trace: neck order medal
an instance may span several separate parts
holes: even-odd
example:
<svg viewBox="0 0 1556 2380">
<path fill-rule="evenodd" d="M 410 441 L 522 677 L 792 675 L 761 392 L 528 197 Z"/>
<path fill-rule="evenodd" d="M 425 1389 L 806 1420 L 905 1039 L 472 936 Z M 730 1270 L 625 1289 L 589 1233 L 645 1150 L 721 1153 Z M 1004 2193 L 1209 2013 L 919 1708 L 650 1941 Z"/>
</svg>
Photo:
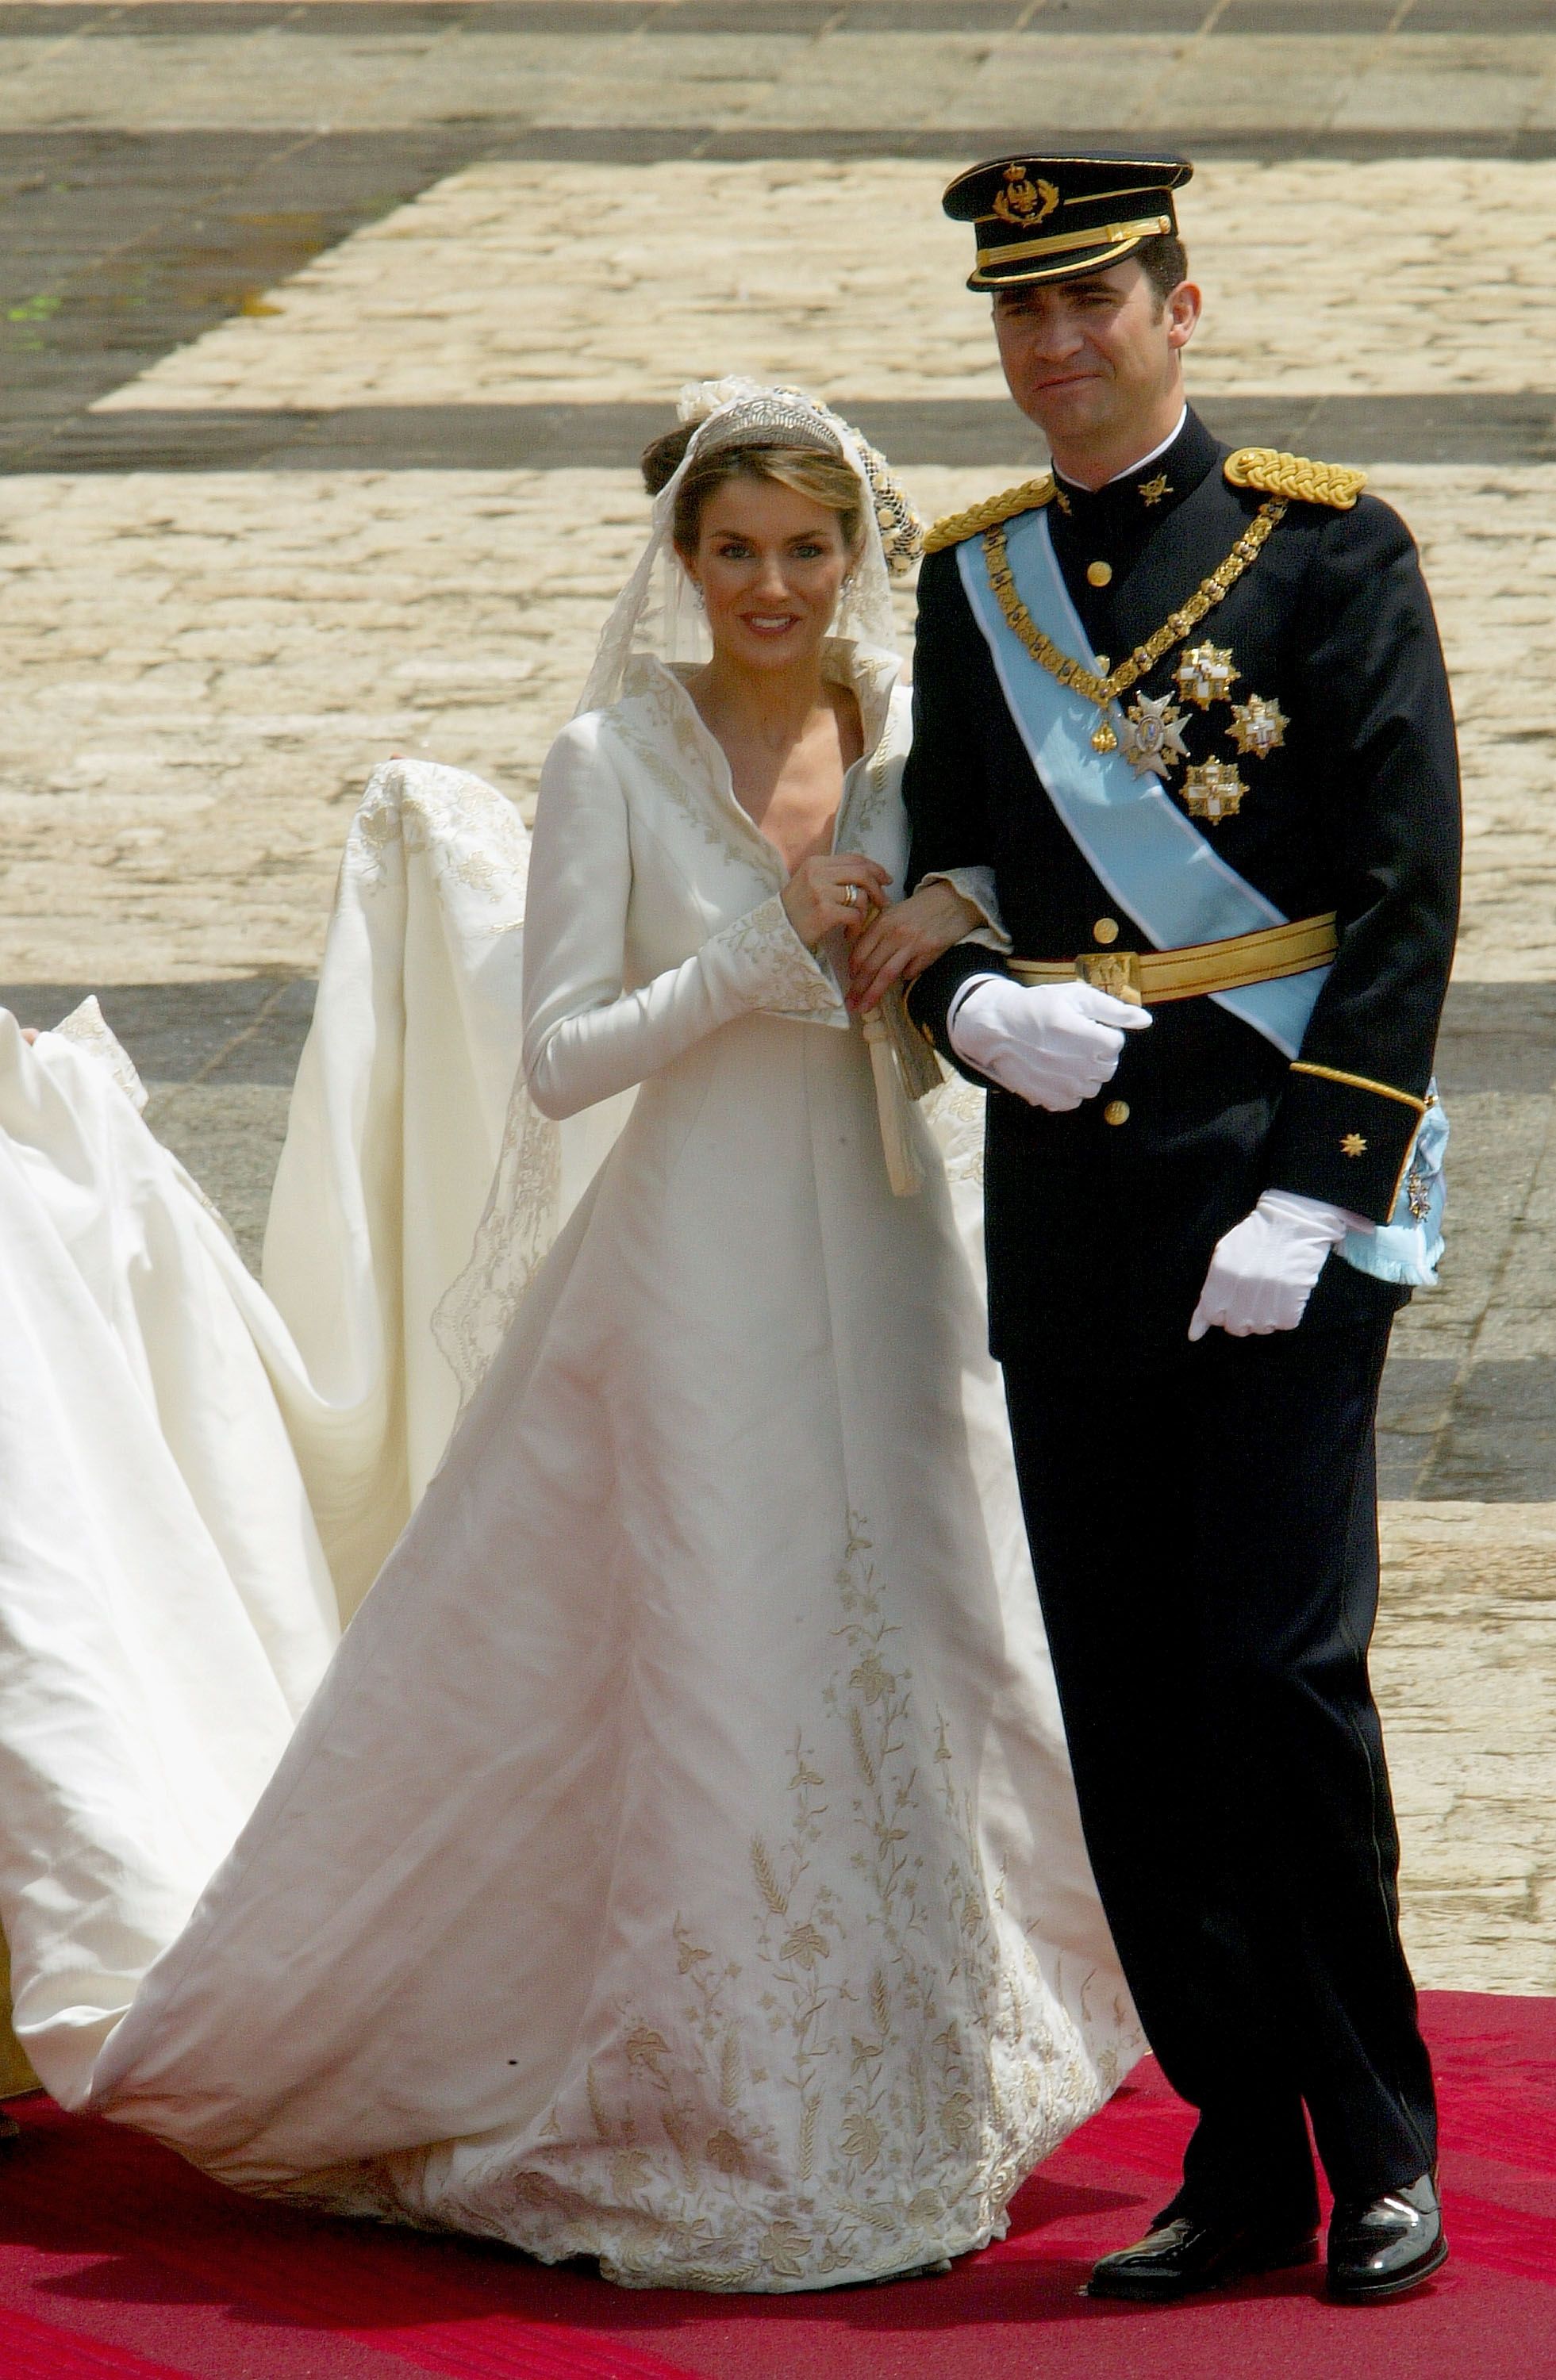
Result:
<svg viewBox="0 0 1556 2380">
<path fill-rule="evenodd" d="M 1028 653 L 1064 686 L 1076 690 L 1096 705 L 1100 715 L 1090 738 L 1092 749 L 1103 755 L 1118 749 L 1119 739 L 1109 712 L 1119 696 L 1134 687 L 1174 645 L 1180 643 L 1225 596 L 1255 559 L 1288 508 L 1285 499 L 1265 502 L 1223 561 L 1141 646 L 1104 675 L 1066 656 L 1037 625 L 1015 585 L 1007 552 L 1003 519 L 985 529 L 982 541 L 990 585 L 1005 620 Z M 1222 659 L 1216 648 L 1204 646 L 1191 661 L 1210 652 Z M 1205 699 L 1226 698 L 1219 687 Z"/>
</svg>

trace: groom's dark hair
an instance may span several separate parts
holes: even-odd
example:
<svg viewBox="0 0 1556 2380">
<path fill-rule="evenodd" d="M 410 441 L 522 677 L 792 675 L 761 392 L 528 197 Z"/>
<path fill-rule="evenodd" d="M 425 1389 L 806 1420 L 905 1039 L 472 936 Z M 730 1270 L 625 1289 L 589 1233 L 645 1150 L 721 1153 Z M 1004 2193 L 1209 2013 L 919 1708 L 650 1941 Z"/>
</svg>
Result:
<svg viewBox="0 0 1556 2380">
<path fill-rule="evenodd" d="M 1185 245 L 1174 235 L 1155 235 L 1142 242 L 1135 254 L 1156 296 L 1159 315 L 1174 289 L 1188 276 L 1188 260 Z"/>
</svg>

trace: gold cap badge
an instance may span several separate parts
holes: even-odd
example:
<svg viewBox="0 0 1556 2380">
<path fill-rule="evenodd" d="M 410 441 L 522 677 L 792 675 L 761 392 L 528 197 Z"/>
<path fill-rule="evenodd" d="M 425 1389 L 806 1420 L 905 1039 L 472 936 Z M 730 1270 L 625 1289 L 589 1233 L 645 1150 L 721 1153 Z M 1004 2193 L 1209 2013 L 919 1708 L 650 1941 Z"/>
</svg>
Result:
<svg viewBox="0 0 1556 2380">
<path fill-rule="evenodd" d="M 1039 177 L 1034 184 L 1025 164 L 1014 162 L 1003 169 L 1004 187 L 992 198 L 992 212 L 1007 224 L 1027 228 L 1040 223 L 1059 205 L 1059 192 L 1052 182 Z"/>
</svg>

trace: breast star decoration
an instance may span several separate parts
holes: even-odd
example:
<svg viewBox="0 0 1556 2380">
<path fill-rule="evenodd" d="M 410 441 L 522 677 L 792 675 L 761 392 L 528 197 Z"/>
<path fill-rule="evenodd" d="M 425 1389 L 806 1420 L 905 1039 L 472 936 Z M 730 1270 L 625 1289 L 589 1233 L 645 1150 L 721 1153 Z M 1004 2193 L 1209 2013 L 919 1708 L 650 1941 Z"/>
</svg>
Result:
<svg viewBox="0 0 1556 2380">
<path fill-rule="evenodd" d="M 1213 825 L 1238 813 L 1246 789 L 1234 765 L 1214 758 L 1187 769 L 1183 791 L 1190 815 L 1205 819 Z"/>
<path fill-rule="evenodd" d="M 1122 722 L 1121 742 L 1124 757 L 1137 774 L 1151 773 L 1165 783 L 1173 768 L 1188 757 L 1182 725 L 1184 714 L 1169 695 L 1154 698 L 1141 696 L 1130 706 Z"/>
<path fill-rule="evenodd" d="M 1233 705 L 1230 733 L 1241 754 L 1263 759 L 1283 744 L 1285 729 L 1291 723 L 1276 701 L 1254 694 L 1245 702 Z"/>
<path fill-rule="evenodd" d="M 1352 1132 L 1343 1136 L 1341 1143 L 1342 1151 L 1348 1158 L 1358 1158 L 1365 1154 L 1368 1145 L 1365 1136 L 1357 1132 Z"/>
<path fill-rule="evenodd" d="M 1240 674 L 1234 664 L 1231 650 L 1205 643 L 1185 650 L 1174 672 L 1175 684 L 1184 698 L 1202 709 L 1209 709 L 1213 702 L 1228 700 L 1231 688 Z"/>
</svg>

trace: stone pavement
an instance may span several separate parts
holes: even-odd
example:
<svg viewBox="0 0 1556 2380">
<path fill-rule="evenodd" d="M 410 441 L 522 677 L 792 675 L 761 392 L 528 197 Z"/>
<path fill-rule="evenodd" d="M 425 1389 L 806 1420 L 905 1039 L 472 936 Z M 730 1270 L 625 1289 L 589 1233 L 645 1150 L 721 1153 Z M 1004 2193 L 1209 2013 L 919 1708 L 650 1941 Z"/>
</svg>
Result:
<svg viewBox="0 0 1556 2380">
<path fill-rule="evenodd" d="M 1191 377 L 1223 433 L 1361 463 L 1417 531 L 1443 623 L 1464 735 L 1469 836 L 1465 936 L 1441 1054 L 1454 1133 L 1451 1261 L 1395 1335 L 1381 1447 L 1390 1573 L 1378 1658 L 1405 1826 L 1411 1938 L 1426 1982 L 1556 1990 L 1556 1832 L 1548 1744 L 1556 1695 L 1556 842 L 1547 820 L 1556 720 L 1556 267 L 1543 230 L 1556 200 L 1556 30 L 1547 0 L 534 0 L 108 6 L 0 1 L 0 638 L 15 699 L 0 769 L 0 1000 L 43 1022 L 94 987 L 153 1088 L 152 1123 L 213 1194 L 255 1258 L 346 817 L 373 761 L 400 747 L 475 768 L 525 804 L 645 517 L 630 463 L 687 378 L 737 368 L 802 379 L 850 407 L 936 514 L 1035 468 L 1041 450 L 1002 396 L 982 306 L 962 291 L 964 235 L 937 212 L 946 169 L 1036 139 L 1171 140 L 1203 161 L 1183 212 L 1210 308 Z"/>
<path fill-rule="evenodd" d="M 1374 1679 L 1384 1720 L 1403 1846 L 1402 1899 L 1407 1944 L 1418 1983 L 1424 1987 L 1556 1993 L 1556 1748 L 1550 1718 L 1556 1705 L 1556 1508 L 1550 1504 L 1443 1502 L 1383 1506 L 1384 1593 L 1373 1658 Z"/>
</svg>

